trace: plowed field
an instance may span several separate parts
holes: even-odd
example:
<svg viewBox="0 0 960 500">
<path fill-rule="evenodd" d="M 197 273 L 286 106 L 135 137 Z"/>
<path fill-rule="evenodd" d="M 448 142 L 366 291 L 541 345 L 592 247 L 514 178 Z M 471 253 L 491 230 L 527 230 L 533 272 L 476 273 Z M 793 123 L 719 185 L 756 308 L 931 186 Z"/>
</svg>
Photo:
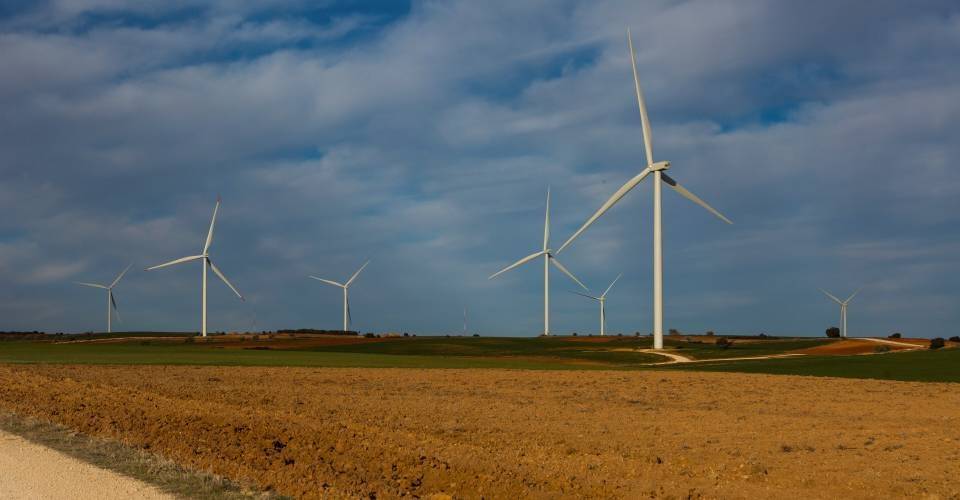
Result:
<svg viewBox="0 0 960 500">
<path fill-rule="evenodd" d="M 455 370 L 34 365 L 0 367 L 0 409 L 58 422 L 83 432 L 116 439 L 163 455 L 188 466 L 255 483 L 299 498 L 376 496 L 382 498 L 444 494 L 465 498 L 584 497 L 866 498 L 939 495 L 942 499 L 960 497 L 960 385 L 719 373 L 651 372 L 569 372 L 489 370 Z"/>
</svg>

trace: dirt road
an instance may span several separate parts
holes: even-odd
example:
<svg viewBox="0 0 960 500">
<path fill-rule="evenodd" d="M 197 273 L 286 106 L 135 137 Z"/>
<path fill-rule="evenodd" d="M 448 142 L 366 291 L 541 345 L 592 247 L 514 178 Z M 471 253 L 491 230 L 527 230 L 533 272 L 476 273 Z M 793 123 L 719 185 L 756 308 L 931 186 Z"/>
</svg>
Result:
<svg viewBox="0 0 960 500">
<path fill-rule="evenodd" d="M 174 498 L 140 481 L 101 469 L 45 447 L 33 443 L 15 435 L 0 430 L 0 498 L 7 500 L 46 499 L 89 499 L 124 500 L 133 498 L 155 500 L 165 500 Z"/>
<path fill-rule="evenodd" d="M 960 497 L 960 385 L 729 373 L 466 370 L 255 368 L 249 367 L 0 365 L 0 408 L 59 423 L 90 434 L 112 438 L 158 453 L 189 467 L 251 482 L 290 495 L 307 498 L 428 496 L 435 493 L 462 498 L 662 498 L 795 498 Z"/>
</svg>

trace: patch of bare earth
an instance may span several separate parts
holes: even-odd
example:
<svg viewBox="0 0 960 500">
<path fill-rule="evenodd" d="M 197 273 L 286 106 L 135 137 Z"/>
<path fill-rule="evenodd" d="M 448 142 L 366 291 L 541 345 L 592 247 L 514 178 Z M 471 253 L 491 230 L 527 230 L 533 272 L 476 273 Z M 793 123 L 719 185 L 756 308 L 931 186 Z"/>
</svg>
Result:
<svg viewBox="0 0 960 500">
<path fill-rule="evenodd" d="M 877 348 L 882 346 L 892 351 L 908 350 L 912 348 L 906 346 L 891 344 L 883 344 L 867 340 L 851 339 L 841 340 L 818 346 L 791 351 L 793 353 L 813 355 L 845 355 L 872 354 L 877 352 Z"/>
<path fill-rule="evenodd" d="M 57 422 L 89 434 L 108 437 L 158 453 L 190 467 L 256 483 L 295 496 L 309 498 L 370 495 L 388 498 L 442 493 L 467 498 L 584 497 L 866 498 L 938 495 L 942 498 L 960 497 L 960 392 L 957 384 L 944 384 L 719 373 L 655 372 L 572 372 L 481 370 L 339 369 L 132 366 L 128 367 L 53 366 L 0 366 L 0 408 Z"/>
</svg>

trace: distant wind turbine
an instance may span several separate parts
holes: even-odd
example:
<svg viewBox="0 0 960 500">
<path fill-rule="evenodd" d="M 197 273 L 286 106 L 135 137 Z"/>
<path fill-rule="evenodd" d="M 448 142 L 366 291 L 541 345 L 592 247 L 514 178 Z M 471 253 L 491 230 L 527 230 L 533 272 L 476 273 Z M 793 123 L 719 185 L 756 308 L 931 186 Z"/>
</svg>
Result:
<svg viewBox="0 0 960 500">
<path fill-rule="evenodd" d="M 847 312 L 848 304 L 859 292 L 862 288 L 857 290 L 845 300 L 841 300 L 824 289 L 819 289 L 831 299 L 840 305 L 841 317 L 841 338 L 847 338 Z"/>
<path fill-rule="evenodd" d="M 214 264 L 209 256 L 209 250 L 213 240 L 214 230 L 216 220 L 221 200 L 218 196 L 206 239 L 201 254 L 185 257 L 151 267 L 147 268 L 146 271 L 154 270 L 178 264 L 197 260 L 201 260 L 203 268 L 202 277 L 202 323 L 201 330 L 202 336 L 207 337 L 207 273 L 208 267 L 243 301 L 243 297 L 225 276 Z"/>
<path fill-rule="evenodd" d="M 578 292 L 572 292 L 585 297 L 590 298 L 598 301 L 600 308 L 600 336 L 605 336 L 605 328 L 606 322 L 605 307 L 606 295 L 622 275 L 622 273 L 613 280 L 608 287 L 599 297 Z"/>
<path fill-rule="evenodd" d="M 663 273 L 662 250 L 661 200 L 661 182 L 665 183 L 679 194 L 704 208 L 728 224 L 732 222 L 691 192 L 679 184 L 664 172 L 672 166 L 669 161 L 654 162 L 653 157 L 651 128 L 644 99 L 638 79 L 632 40 L 628 29 L 628 36 L 635 87 L 641 118 L 642 131 L 647 163 L 646 168 L 619 188 L 557 251 L 558 254 L 593 223 L 650 174 L 653 173 L 653 233 L 653 317 L 654 349 L 663 349 Z"/>
<path fill-rule="evenodd" d="M 369 263 L 371 261 L 367 260 L 345 283 L 341 283 L 334 281 L 325 279 L 310 275 L 308 277 L 343 289 L 343 331 L 345 332 L 349 331 L 350 324 L 352 320 L 349 303 L 348 289 L 354 281 Z"/>
<path fill-rule="evenodd" d="M 118 321 L 120 317 L 113 292 L 113 288 L 119 283 L 122 278 L 132 265 L 131 263 L 120 273 L 110 285 L 104 285 L 95 283 L 79 282 L 75 282 L 76 284 L 89 287 L 104 289 L 107 291 L 107 333 L 111 333 L 112 331 L 111 319 L 114 312 L 117 316 Z"/>
<path fill-rule="evenodd" d="M 492 279 L 523 264 L 542 256 L 544 259 L 544 330 L 543 335 L 550 335 L 549 314 L 549 266 L 552 264 L 569 277 L 584 289 L 589 291 L 587 287 L 579 280 L 558 261 L 549 247 L 550 225 L 550 190 L 548 186 L 547 192 L 545 224 L 542 250 L 523 258 L 490 276 L 488 279 Z"/>
</svg>

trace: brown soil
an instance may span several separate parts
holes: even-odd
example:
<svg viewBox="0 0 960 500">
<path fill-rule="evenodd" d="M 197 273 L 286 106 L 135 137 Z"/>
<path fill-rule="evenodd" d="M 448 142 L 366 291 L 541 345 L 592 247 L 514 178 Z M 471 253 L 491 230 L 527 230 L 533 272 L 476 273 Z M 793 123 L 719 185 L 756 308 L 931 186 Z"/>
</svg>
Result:
<svg viewBox="0 0 960 500">
<path fill-rule="evenodd" d="M 297 349 L 307 349 L 315 347 L 356 344 L 397 340 L 388 338 L 367 338 L 359 336 L 338 336 L 334 335 L 324 336 L 320 335 L 304 336 L 282 336 L 278 335 L 271 339 L 266 335 L 262 335 L 255 341 L 251 335 L 234 337 L 224 341 L 219 347 L 230 349 L 245 349 L 253 347 L 268 347 L 272 349 L 282 349 L 286 350 Z"/>
<path fill-rule="evenodd" d="M 185 465 L 257 484 L 299 497 L 420 496 L 442 493 L 465 498 L 652 497 L 796 498 L 959 497 L 960 486 L 960 385 L 741 374 L 661 372 L 564 372 L 492 370 L 438 370 L 144 366 L 121 367 L 0 365 L 0 408 L 61 423 L 85 433 L 113 438 L 162 454 Z"/>
<path fill-rule="evenodd" d="M 904 346 L 854 339 L 840 340 L 814 347 L 790 351 L 793 353 L 797 353 L 813 355 L 845 355 L 872 354 L 877 352 L 876 349 L 882 346 L 887 347 L 891 351 L 910 350 L 911 348 Z"/>
</svg>

